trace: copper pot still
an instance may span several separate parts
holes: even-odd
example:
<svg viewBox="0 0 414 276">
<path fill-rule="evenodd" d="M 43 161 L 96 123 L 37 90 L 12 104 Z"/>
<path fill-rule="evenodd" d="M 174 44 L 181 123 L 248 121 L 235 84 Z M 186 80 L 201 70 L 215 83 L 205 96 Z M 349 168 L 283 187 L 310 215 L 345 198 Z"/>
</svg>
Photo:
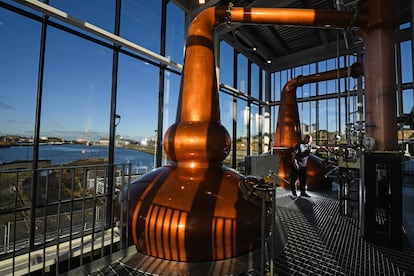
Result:
<svg viewBox="0 0 414 276">
<path fill-rule="evenodd" d="M 285 85 L 281 93 L 281 104 L 279 110 L 274 142 L 274 153 L 279 156 L 279 164 L 278 169 L 279 181 L 279 185 L 286 188 L 290 188 L 290 178 L 292 158 L 292 151 L 296 144 L 300 142 L 302 138 L 296 92 L 297 88 L 306 84 L 351 76 L 349 77 L 357 78 L 363 75 L 363 64 L 356 62 L 348 68 L 343 68 L 305 76 L 299 76 L 288 81 Z M 326 189 L 331 187 L 331 179 L 325 178 L 325 174 L 329 171 L 323 160 L 317 156 L 311 154 L 308 160 L 307 179 L 307 190 L 317 190 Z"/>
</svg>

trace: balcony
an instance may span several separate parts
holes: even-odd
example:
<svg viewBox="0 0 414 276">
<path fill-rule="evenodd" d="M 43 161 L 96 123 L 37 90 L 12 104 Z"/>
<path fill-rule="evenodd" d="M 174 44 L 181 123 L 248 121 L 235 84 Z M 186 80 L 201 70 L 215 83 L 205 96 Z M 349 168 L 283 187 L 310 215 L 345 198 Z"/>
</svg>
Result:
<svg viewBox="0 0 414 276">
<path fill-rule="evenodd" d="M 70 270 L 121 249 L 127 245 L 121 245 L 122 235 L 115 225 L 116 220 L 121 218 L 114 218 L 114 205 L 113 201 L 118 191 L 129 186 L 132 181 L 140 176 L 140 174 L 131 175 L 132 165 L 91 165 L 87 166 L 43 168 L 37 170 L 23 169 L 17 169 L 0 171 L 1 200 L 0 207 L 0 259 L 0 275 L 20 275 L 37 272 L 41 273 L 48 272 L 59 273 Z M 113 171 L 113 186 L 107 180 Z M 37 195 L 34 203 L 31 199 L 33 194 Z M 141 173 L 146 171 L 140 168 Z"/>
</svg>

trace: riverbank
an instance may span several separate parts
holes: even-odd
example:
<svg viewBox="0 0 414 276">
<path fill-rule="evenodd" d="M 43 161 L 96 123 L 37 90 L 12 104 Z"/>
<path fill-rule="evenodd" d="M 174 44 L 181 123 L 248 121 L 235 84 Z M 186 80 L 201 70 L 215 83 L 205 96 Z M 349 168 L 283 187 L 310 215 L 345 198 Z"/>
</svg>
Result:
<svg viewBox="0 0 414 276">
<path fill-rule="evenodd" d="M 148 146 L 142 147 L 144 146 L 131 145 L 123 146 L 125 148 L 126 148 L 139 151 L 145 153 L 149 154 L 154 155 L 155 150 L 155 146 Z"/>
</svg>

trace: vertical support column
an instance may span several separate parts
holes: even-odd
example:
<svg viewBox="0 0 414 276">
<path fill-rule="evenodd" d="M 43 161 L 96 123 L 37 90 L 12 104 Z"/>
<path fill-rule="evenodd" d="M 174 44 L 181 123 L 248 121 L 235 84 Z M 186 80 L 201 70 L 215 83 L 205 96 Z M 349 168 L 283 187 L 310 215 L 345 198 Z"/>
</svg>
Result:
<svg viewBox="0 0 414 276">
<path fill-rule="evenodd" d="M 357 114 L 357 121 L 361 121 L 359 122 L 365 121 L 364 111 L 363 106 L 363 88 L 362 77 L 358 77 L 357 82 L 357 109 L 358 113 Z M 357 62 L 361 63 L 362 65 L 363 61 L 362 53 L 363 51 L 362 46 L 358 46 L 357 51 Z"/>
<path fill-rule="evenodd" d="M 271 125 L 272 121 L 271 117 L 270 117 L 272 113 L 271 106 L 267 105 L 265 107 L 264 119 L 264 123 L 263 136 L 264 147 L 263 152 L 272 151 L 273 143 L 271 143 L 271 133 L 272 129 Z M 266 102 L 270 102 L 272 101 L 271 94 L 271 74 L 269 71 L 265 71 L 264 78 L 265 76 L 265 86 L 264 88 L 265 96 L 264 98 Z"/>
<path fill-rule="evenodd" d="M 373 137 L 376 142 L 376 150 L 396 150 L 398 147 L 396 117 L 397 117 L 396 100 L 394 44 L 395 44 L 394 31 L 398 25 L 399 17 L 399 0 L 370 0 L 367 7 L 368 17 L 368 24 L 365 30 L 365 45 L 364 64 L 366 95 L 366 131 L 367 135 Z"/>
<path fill-rule="evenodd" d="M 156 133 L 156 138 L 154 162 L 154 168 L 162 166 L 162 148 L 164 123 L 164 99 L 165 93 L 164 95 L 165 87 L 165 71 L 166 65 L 161 65 L 159 69 L 158 92 L 158 118 L 159 118 Z M 161 27 L 160 34 L 161 32 L 160 47 L 160 55 L 165 56 L 166 52 L 166 26 L 167 10 L 168 0 L 162 0 L 162 14 Z"/>
<path fill-rule="evenodd" d="M 252 99 L 248 98 L 247 103 L 248 110 L 249 110 L 247 122 L 247 155 L 251 155 L 252 153 L 252 139 L 251 135 L 252 125 L 252 107 L 251 100 Z M 249 96 L 251 96 L 252 84 L 251 78 L 252 76 L 252 71 L 251 69 L 252 63 L 249 59 L 247 67 L 248 65 L 247 72 L 248 70 L 247 83 L 247 92 Z"/>
<path fill-rule="evenodd" d="M 410 38 L 411 42 L 411 51 L 412 63 L 414 66 L 414 28 L 411 26 L 414 26 L 414 2 L 412 1 L 411 0 L 409 5 L 411 6 L 410 12 L 411 10 L 410 14 L 411 30 L 411 34 Z M 412 77 L 414 81 L 414 70 L 412 70 Z"/>
<path fill-rule="evenodd" d="M 114 197 L 115 189 L 115 185 L 114 181 L 115 177 L 115 152 L 116 142 L 115 144 L 116 136 L 116 125 L 115 121 L 117 117 L 117 89 L 118 75 L 119 55 L 119 51 L 120 47 L 114 44 L 114 49 L 112 57 L 112 79 L 111 96 L 110 107 L 109 146 L 108 163 L 110 164 L 110 168 L 108 171 L 108 182 L 107 186 L 108 194 L 108 201 L 106 213 L 107 214 L 106 219 L 107 219 L 106 224 L 112 229 L 114 224 L 113 207 L 113 203 L 112 198 Z M 120 25 L 121 5 L 121 1 L 117 1 L 116 4 L 114 33 L 118 36 L 120 33 Z"/>
<path fill-rule="evenodd" d="M 232 117 L 233 121 L 232 128 L 232 168 L 236 168 L 237 164 L 237 116 L 238 112 L 237 97 L 233 95 L 232 108 Z M 238 77 L 238 54 L 236 50 L 234 50 L 233 53 L 233 87 L 237 88 L 238 86 L 238 80 L 237 75 Z"/>
</svg>

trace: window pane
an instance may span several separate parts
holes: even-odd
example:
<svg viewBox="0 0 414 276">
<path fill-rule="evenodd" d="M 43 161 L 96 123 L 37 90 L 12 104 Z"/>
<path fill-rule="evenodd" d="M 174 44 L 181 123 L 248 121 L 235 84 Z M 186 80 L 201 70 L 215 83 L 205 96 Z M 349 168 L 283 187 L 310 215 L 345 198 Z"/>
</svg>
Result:
<svg viewBox="0 0 414 276">
<path fill-rule="evenodd" d="M 299 67 L 293 68 L 293 78 L 295 78 L 301 75 L 303 75 L 303 71 L 301 66 Z"/>
<path fill-rule="evenodd" d="M 86 1 L 78 0 L 65 1 L 59 0 L 50 0 L 48 5 L 52 6 L 69 14 L 69 15 L 92 24 L 113 33 L 114 29 L 115 7 L 116 1 L 108 0 L 90 0 Z"/>
<path fill-rule="evenodd" d="M 2 66 L 0 66 L 0 136 L 13 135 L 26 137 L 25 139 L 33 138 L 34 131 L 37 90 L 38 66 L 41 25 L 37 22 L 4 9 L 0 9 L 0 36 L 3 40 L 0 44 L 0 58 Z M 7 161 L 13 161 L 17 159 L 24 160 L 28 160 L 32 159 L 32 147 L 26 147 L 21 156 L 11 156 L 0 151 L 0 163 Z M 12 137 L 2 139 L 8 142 Z"/>
<path fill-rule="evenodd" d="M 266 88 L 267 78 L 272 75 L 265 73 L 267 72 L 261 69 L 260 68 L 261 72 L 261 79 L 259 80 L 261 83 L 262 87 L 262 91 L 258 92 L 261 93 L 261 100 L 264 101 L 268 101 L 268 102 L 272 101 L 272 97 L 271 95 L 267 95 Z M 273 79 L 272 77 L 269 78 Z M 269 97 L 271 98 L 266 98 Z M 271 83 L 270 85 L 272 85 Z"/>
<path fill-rule="evenodd" d="M 318 137 L 319 141 L 325 139 L 326 139 L 328 128 L 328 111 L 327 100 L 321 100 L 319 101 L 318 102 L 319 111 L 318 126 L 318 132 L 319 130 Z"/>
<path fill-rule="evenodd" d="M 259 114 L 259 109 L 257 105 L 251 105 L 251 114 L 250 118 L 251 134 L 251 143 L 250 147 L 251 155 L 255 155 L 259 154 L 259 142 L 261 142 L 259 138 L 259 130 L 261 130 L 261 124 L 262 120 L 260 115 Z"/>
<path fill-rule="evenodd" d="M 163 136 L 164 138 L 165 133 L 170 126 L 175 123 L 176 119 L 178 102 L 180 90 L 180 86 L 181 76 L 172 73 L 167 71 L 165 75 L 164 86 L 165 86 L 164 91 L 164 102 L 163 117 L 164 115 L 163 122 L 163 132 L 164 130 Z M 166 157 L 163 147 L 163 159 L 162 164 L 164 165 L 168 163 Z"/>
<path fill-rule="evenodd" d="M 219 94 L 220 98 L 219 100 L 220 102 L 220 106 L 221 124 L 225 127 L 229 134 L 231 138 L 232 141 L 233 139 L 233 118 L 236 116 L 233 116 L 233 96 L 229 95 L 225 93 L 221 93 Z M 230 152 L 224 162 L 225 166 L 231 167 L 232 165 L 232 153 Z M 232 146 L 231 151 L 233 151 L 234 150 Z"/>
<path fill-rule="evenodd" d="M 402 78 L 402 82 L 405 83 L 411 82 L 413 81 L 412 76 L 412 66 L 411 45 L 411 41 L 405 41 L 400 44 L 401 50 L 401 63 L 402 71 L 401 69 Z"/>
<path fill-rule="evenodd" d="M 336 79 L 332 79 L 334 80 L 330 80 L 326 81 L 327 86 L 327 90 L 326 93 L 329 94 L 337 93 L 337 88 L 338 80 Z"/>
<path fill-rule="evenodd" d="M 167 18 L 166 41 L 166 56 L 171 58 L 174 61 L 178 63 L 183 63 L 184 49 L 184 12 L 174 4 L 170 1 L 167 6 Z"/>
<path fill-rule="evenodd" d="M 220 44 L 220 82 L 228 85 L 233 86 L 233 76 L 234 72 L 233 68 L 234 61 L 233 54 L 233 50 L 227 42 L 221 41 Z"/>
<path fill-rule="evenodd" d="M 271 86 L 273 87 L 272 100 L 275 101 L 279 101 L 282 89 L 281 78 L 281 72 L 276 72 L 272 74 L 271 81 Z"/>
<path fill-rule="evenodd" d="M 406 114 L 410 113 L 414 105 L 414 101 L 413 103 L 414 97 L 413 90 L 411 89 L 406 89 L 408 90 L 403 90 L 403 113 Z"/>
<path fill-rule="evenodd" d="M 237 124 L 236 151 L 236 156 L 237 160 L 236 161 L 237 167 L 242 163 L 244 162 L 244 159 L 247 154 L 247 120 L 248 122 L 250 116 L 250 112 L 246 102 L 245 100 L 238 99 L 237 102 Z"/>
<path fill-rule="evenodd" d="M 236 57 L 238 57 L 237 79 L 238 81 L 237 86 L 236 88 L 243 92 L 247 94 L 248 88 L 247 89 L 248 79 L 248 61 L 246 57 L 241 54 L 240 54 Z"/>
<path fill-rule="evenodd" d="M 410 22 L 406 22 L 408 23 L 404 23 L 400 25 L 400 30 L 401 30 L 405 29 L 410 28 L 411 24 Z"/>
<path fill-rule="evenodd" d="M 161 8 L 161 1 L 131 0 L 122 0 L 121 15 L 121 36 L 126 39 L 138 44 L 159 54 L 160 48 Z"/>
<path fill-rule="evenodd" d="M 25 11 L 27 11 L 33 14 L 40 16 L 42 16 L 42 14 L 41 13 L 34 10 L 28 7 L 25 7 L 27 6 L 14 2 L 16 1 L 10 0 L 2 0 L 2 2 L 4 2 L 8 4 L 16 7 Z M 43 0 L 42 2 L 44 2 Z"/>
<path fill-rule="evenodd" d="M 46 48 L 44 86 L 43 95 L 42 112 L 41 135 L 46 136 L 56 136 L 71 140 L 86 142 L 98 141 L 102 138 L 108 138 L 110 98 L 111 92 L 112 52 L 108 49 L 72 35 L 53 28 L 49 28 Z"/>
<path fill-rule="evenodd" d="M 251 76 L 251 96 L 258 99 L 260 98 L 259 91 L 259 87 L 260 81 L 259 76 L 259 68 L 256 64 L 252 64 Z"/>
<path fill-rule="evenodd" d="M 119 63 L 119 77 L 118 88 L 117 113 L 122 116 L 122 120 L 117 129 L 117 133 L 122 136 L 139 142 L 143 145 L 149 144 L 153 146 L 158 124 L 158 82 L 159 72 L 157 68 L 143 62 L 138 61 L 128 56 L 121 55 Z M 152 161 L 153 156 L 150 156 Z M 140 165 L 139 163 L 134 165 Z"/>
<path fill-rule="evenodd" d="M 328 143 L 333 139 L 336 132 L 337 134 L 338 130 L 338 111 L 337 104 L 338 100 L 336 99 L 328 99 L 330 100 L 326 100 L 327 120 L 326 118 L 328 135 L 326 138 Z M 344 107 L 341 108 L 344 109 Z"/>
<path fill-rule="evenodd" d="M 279 106 L 273 106 L 271 109 L 272 116 L 271 120 L 273 123 L 271 124 L 270 139 L 272 139 L 272 145 L 275 145 L 275 136 L 277 125 L 278 121 L 277 123 L 279 108 Z"/>
<path fill-rule="evenodd" d="M 306 102 L 298 104 L 299 112 L 300 119 L 302 132 L 302 136 L 307 134 L 311 134 L 312 136 L 316 137 L 315 133 L 316 131 L 316 103 L 314 102 Z"/>
<path fill-rule="evenodd" d="M 346 134 L 345 136 L 346 128 L 346 106 L 345 102 L 346 102 L 344 97 L 341 97 L 340 100 L 340 105 L 341 107 L 339 116 L 340 116 L 341 121 L 340 130 L 340 134 L 343 139 L 343 141 L 347 141 L 345 140 Z"/>
</svg>

